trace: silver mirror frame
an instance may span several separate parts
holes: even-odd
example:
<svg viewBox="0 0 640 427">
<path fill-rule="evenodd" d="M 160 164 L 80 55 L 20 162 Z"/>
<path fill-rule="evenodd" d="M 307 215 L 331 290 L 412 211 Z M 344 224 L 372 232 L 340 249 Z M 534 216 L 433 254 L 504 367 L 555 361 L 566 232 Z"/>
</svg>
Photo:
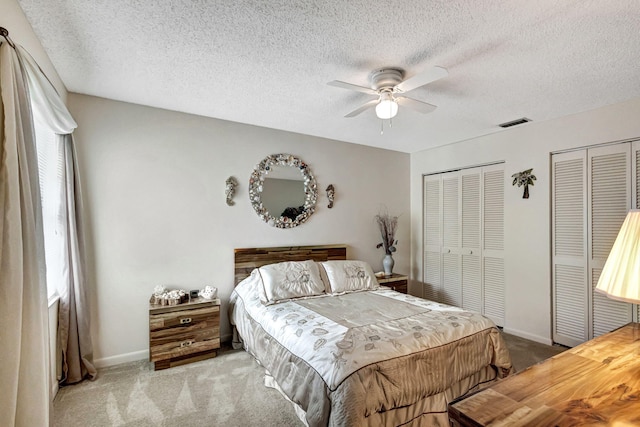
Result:
<svg viewBox="0 0 640 427">
<path fill-rule="evenodd" d="M 262 220 L 277 228 L 292 228 L 302 224 L 314 213 L 317 200 L 317 186 L 315 178 L 308 165 L 299 158 L 294 155 L 283 153 L 266 156 L 256 167 L 250 176 L 248 189 L 250 201 L 255 211 Z M 295 167 L 299 169 L 304 179 L 305 196 L 304 211 L 293 220 L 286 217 L 276 217 L 271 215 L 264 206 L 261 198 L 264 181 L 272 167 L 276 165 Z"/>
</svg>

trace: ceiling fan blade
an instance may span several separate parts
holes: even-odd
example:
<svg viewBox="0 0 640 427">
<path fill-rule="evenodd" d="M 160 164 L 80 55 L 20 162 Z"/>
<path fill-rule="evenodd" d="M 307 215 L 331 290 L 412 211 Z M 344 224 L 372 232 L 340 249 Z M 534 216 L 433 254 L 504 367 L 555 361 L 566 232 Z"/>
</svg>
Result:
<svg viewBox="0 0 640 427">
<path fill-rule="evenodd" d="M 354 117 L 367 110 L 368 109 L 372 108 L 379 103 L 379 99 L 375 99 L 368 102 L 364 104 L 358 108 L 344 116 L 348 118 Z"/>
<path fill-rule="evenodd" d="M 378 93 L 374 90 L 370 88 L 356 85 L 336 80 L 326 83 L 331 86 L 347 89 L 362 92 L 373 95 L 378 95 Z"/>
<path fill-rule="evenodd" d="M 448 72 L 445 68 L 441 67 L 435 66 L 402 82 L 395 86 L 395 90 L 405 93 L 422 86 L 447 76 Z"/>
<path fill-rule="evenodd" d="M 421 101 L 411 98 L 407 97 L 400 95 L 395 97 L 399 105 L 409 108 L 424 114 L 429 113 L 435 110 L 437 106 Z"/>
</svg>

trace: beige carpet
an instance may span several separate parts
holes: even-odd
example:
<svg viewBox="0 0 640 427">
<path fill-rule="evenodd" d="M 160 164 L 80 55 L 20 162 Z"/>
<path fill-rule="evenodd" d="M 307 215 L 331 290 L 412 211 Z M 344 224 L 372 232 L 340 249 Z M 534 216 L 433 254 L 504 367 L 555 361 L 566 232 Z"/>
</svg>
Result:
<svg viewBox="0 0 640 427">
<path fill-rule="evenodd" d="M 518 373 L 528 367 L 553 356 L 562 352 L 568 348 L 556 345 L 552 346 L 541 344 L 512 335 L 503 333 L 504 338 L 511 355 L 513 365 Z"/>
<path fill-rule="evenodd" d="M 130 363 L 100 370 L 97 380 L 61 388 L 54 402 L 54 426 L 65 427 L 122 426 L 178 426 L 182 427 L 209 426 L 301 426 L 290 404 L 276 391 L 263 386 L 264 371 L 244 350 L 234 351 L 226 346 L 217 358 L 194 363 L 161 371 L 153 371 L 151 364 L 145 361 Z M 510 335 L 503 334 L 512 355 L 514 365 L 518 371 L 564 350 L 564 348 L 547 346 Z"/>
</svg>

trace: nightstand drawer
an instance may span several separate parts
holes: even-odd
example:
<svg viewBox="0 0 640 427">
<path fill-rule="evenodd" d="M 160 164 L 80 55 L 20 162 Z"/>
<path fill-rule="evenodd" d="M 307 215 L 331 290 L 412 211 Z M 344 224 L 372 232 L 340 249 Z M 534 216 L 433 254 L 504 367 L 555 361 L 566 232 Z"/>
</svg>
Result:
<svg viewBox="0 0 640 427">
<path fill-rule="evenodd" d="M 150 361 L 154 362 L 157 370 L 201 359 L 216 356 L 216 351 L 220 346 L 220 305 L 211 301 L 196 300 L 192 302 L 174 306 L 151 306 L 149 317 L 149 347 Z"/>
<path fill-rule="evenodd" d="M 220 348 L 220 342 L 219 337 L 215 337 L 210 334 L 207 336 L 199 335 L 187 335 L 177 338 L 171 339 L 170 341 L 162 343 L 152 343 L 150 348 L 151 354 L 151 361 L 154 362 L 166 359 L 171 359 L 208 350 L 214 350 Z"/>
<path fill-rule="evenodd" d="M 398 292 L 407 294 L 408 290 L 408 276 L 401 274 L 394 273 L 390 276 L 386 276 L 378 277 L 377 279 L 380 285 L 386 286 Z"/>
<path fill-rule="evenodd" d="M 150 316 L 150 360 L 154 361 L 182 356 L 207 350 L 216 349 L 220 347 L 219 334 L 219 307 L 208 308 Z"/>
<path fill-rule="evenodd" d="M 149 318 L 149 323 L 150 331 L 161 330 L 165 330 L 169 331 L 176 327 L 177 330 L 194 326 L 203 327 L 202 323 L 207 322 L 212 322 L 216 316 L 216 313 L 219 313 L 219 306 L 213 306 L 215 307 L 210 307 L 170 312 L 158 314 L 151 314 Z"/>
<path fill-rule="evenodd" d="M 400 282 L 392 284 L 388 284 L 386 285 L 390 287 L 394 290 L 398 292 L 406 294 L 408 292 L 408 288 L 407 281 L 402 281 L 404 282 Z"/>
</svg>

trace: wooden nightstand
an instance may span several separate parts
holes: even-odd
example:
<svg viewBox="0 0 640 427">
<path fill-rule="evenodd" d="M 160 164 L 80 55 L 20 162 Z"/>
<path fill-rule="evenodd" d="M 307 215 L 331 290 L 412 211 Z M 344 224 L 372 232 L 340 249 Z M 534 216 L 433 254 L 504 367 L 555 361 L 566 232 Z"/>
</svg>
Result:
<svg viewBox="0 0 640 427">
<path fill-rule="evenodd" d="M 220 346 L 220 299 L 208 300 L 196 297 L 189 302 L 173 306 L 149 305 L 150 362 L 154 362 L 154 369 L 158 370 L 215 357 Z"/>
<path fill-rule="evenodd" d="M 398 292 L 402 293 L 407 294 L 408 290 L 407 288 L 408 284 L 408 276 L 402 274 L 392 273 L 392 275 L 390 276 L 377 277 L 379 284 L 389 287 Z"/>
<path fill-rule="evenodd" d="M 503 426 L 517 427 L 532 426 L 626 426 L 637 425 L 640 408 L 638 398 L 640 388 L 640 323 L 630 323 L 614 331 L 586 342 L 533 366 L 515 375 L 506 378 L 472 395 L 449 404 L 448 410 L 451 426 L 474 427 Z"/>
</svg>

